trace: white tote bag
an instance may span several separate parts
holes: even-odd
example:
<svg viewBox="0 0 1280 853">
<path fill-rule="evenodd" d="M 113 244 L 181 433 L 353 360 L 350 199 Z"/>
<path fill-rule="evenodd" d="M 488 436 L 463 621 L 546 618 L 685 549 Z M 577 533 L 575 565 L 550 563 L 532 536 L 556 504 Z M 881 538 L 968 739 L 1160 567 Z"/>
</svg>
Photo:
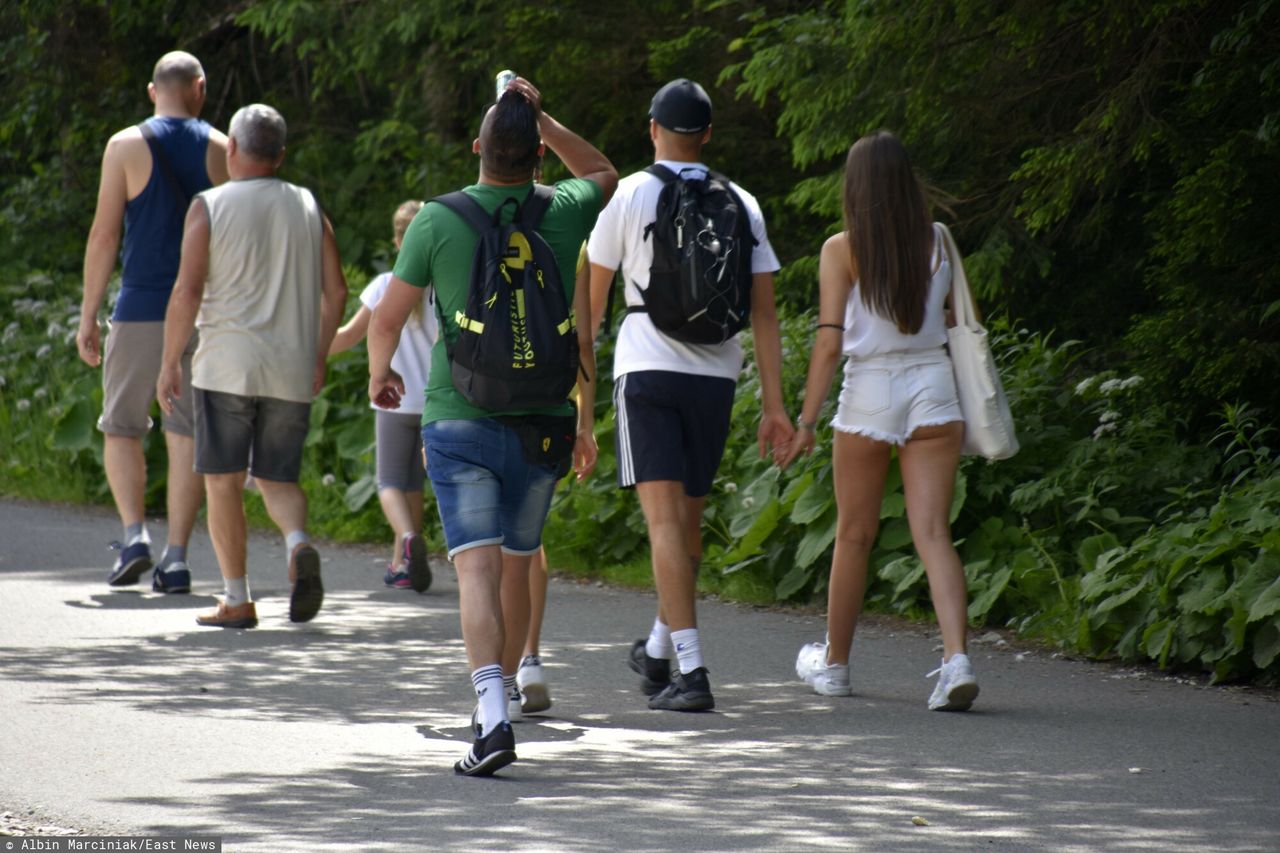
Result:
<svg viewBox="0 0 1280 853">
<path fill-rule="evenodd" d="M 952 270 L 952 302 L 956 326 L 947 329 L 948 347 L 955 377 L 960 406 L 966 425 L 962 454 L 979 455 L 991 460 L 1012 457 L 1019 449 L 1010 408 L 990 350 L 987 331 L 977 319 L 963 264 L 953 238 L 946 226 L 939 224 Z"/>
</svg>

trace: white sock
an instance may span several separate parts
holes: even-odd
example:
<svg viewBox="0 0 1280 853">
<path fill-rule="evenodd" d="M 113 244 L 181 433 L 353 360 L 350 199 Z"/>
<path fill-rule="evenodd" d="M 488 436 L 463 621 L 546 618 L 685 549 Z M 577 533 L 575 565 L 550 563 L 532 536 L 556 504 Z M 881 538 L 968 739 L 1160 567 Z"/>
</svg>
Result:
<svg viewBox="0 0 1280 853">
<path fill-rule="evenodd" d="M 674 646 L 681 673 L 687 674 L 698 668 L 703 666 L 698 629 L 690 628 L 671 632 L 670 638 Z"/>
<path fill-rule="evenodd" d="M 309 538 L 304 530 L 295 530 L 286 534 L 286 549 L 291 556 L 296 547 L 301 544 L 309 543 Z"/>
<path fill-rule="evenodd" d="M 224 578 L 225 592 L 225 604 L 228 606 L 236 606 L 248 603 L 250 599 L 247 576 L 236 579 Z"/>
<path fill-rule="evenodd" d="M 653 658 L 669 660 L 674 656 L 675 650 L 672 644 L 672 634 L 670 628 L 659 619 L 656 617 L 646 644 L 646 653 Z"/>
<path fill-rule="evenodd" d="M 151 540 L 144 521 L 138 523 L 127 525 L 125 529 L 125 547 L 131 546 L 139 541 L 150 544 Z"/>
<path fill-rule="evenodd" d="M 481 736 L 486 735 L 501 722 L 507 720 L 507 699 L 504 687 L 501 666 L 496 663 L 473 670 L 472 680 L 478 701 L 477 721 L 481 730 Z"/>
</svg>

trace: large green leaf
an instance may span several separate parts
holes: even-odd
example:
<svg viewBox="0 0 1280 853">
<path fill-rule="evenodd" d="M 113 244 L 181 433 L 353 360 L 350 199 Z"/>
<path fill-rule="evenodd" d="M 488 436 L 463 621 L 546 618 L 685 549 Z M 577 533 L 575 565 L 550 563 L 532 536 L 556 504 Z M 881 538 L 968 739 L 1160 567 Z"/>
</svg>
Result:
<svg viewBox="0 0 1280 853">
<path fill-rule="evenodd" d="M 789 598 L 805 586 L 811 578 L 814 572 L 814 568 L 807 568 L 796 565 L 778 582 L 775 588 L 775 595 L 780 600 L 785 600 Z"/>
<path fill-rule="evenodd" d="M 806 525 L 823 515 L 834 503 L 834 496 L 830 482 L 819 481 L 811 483 L 797 499 L 790 513 L 791 522 L 798 525 Z"/>
<path fill-rule="evenodd" d="M 376 493 L 376 479 L 374 475 L 370 474 L 362 477 L 349 486 L 344 495 L 344 502 L 348 509 L 353 512 L 360 510 Z"/>
<path fill-rule="evenodd" d="M 806 568 L 826 552 L 834 540 L 836 532 L 836 513 L 835 508 L 831 507 L 824 516 L 816 521 L 807 529 L 796 550 L 795 565 L 800 568 Z"/>
<path fill-rule="evenodd" d="M 1005 567 L 995 572 L 990 578 L 985 589 L 970 602 L 968 609 L 968 615 L 971 622 L 980 623 L 1005 590 L 1012 575 L 1012 569 Z"/>
<path fill-rule="evenodd" d="M 1252 660 L 1259 669 L 1268 669 L 1280 656 L 1280 620 L 1274 620 L 1259 628 L 1253 639 L 1253 649 Z"/>
<path fill-rule="evenodd" d="M 1255 622 L 1280 612 L 1280 576 L 1256 598 L 1249 609 L 1248 622 Z"/>
<path fill-rule="evenodd" d="M 91 447 L 96 416 L 95 407 L 88 399 L 80 399 L 71 406 L 55 421 L 51 438 L 51 447 L 56 450 L 77 451 Z"/>
</svg>

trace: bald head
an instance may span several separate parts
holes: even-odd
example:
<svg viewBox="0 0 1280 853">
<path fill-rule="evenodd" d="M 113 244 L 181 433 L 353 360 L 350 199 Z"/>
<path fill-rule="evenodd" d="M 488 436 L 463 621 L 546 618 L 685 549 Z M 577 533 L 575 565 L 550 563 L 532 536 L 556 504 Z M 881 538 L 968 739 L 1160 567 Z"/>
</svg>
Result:
<svg viewBox="0 0 1280 853">
<path fill-rule="evenodd" d="M 172 51 L 161 57 L 154 67 L 152 81 L 157 89 L 187 88 L 196 81 L 204 78 L 204 72 L 199 60 L 191 54 L 184 51 Z"/>
</svg>

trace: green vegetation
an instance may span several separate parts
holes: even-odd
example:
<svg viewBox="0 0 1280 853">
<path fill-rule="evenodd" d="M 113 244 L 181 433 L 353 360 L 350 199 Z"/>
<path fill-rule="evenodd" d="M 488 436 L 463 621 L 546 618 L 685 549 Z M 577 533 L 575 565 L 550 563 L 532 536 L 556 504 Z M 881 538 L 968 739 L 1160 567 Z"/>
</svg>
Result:
<svg viewBox="0 0 1280 853">
<path fill-rule="evenodd" d="M 315 188 L 334 219 L 353 291 L 390 258 L 390 213 L 401 199 L 441 193 L 475 177 L 470 143 L 495 70 L 515 67 L 543 88 L 548 110 L 601 146 L 625 174 L 648 161 L 643 112 L 656 86 L 677 75 L 707 84 L 717 106 L 713 161 L 761 199 L 781 259 L 787 400 L 798 401 L 810 344 L 817 247 L 837 227 L 842 154 L 857 135 L 886 126 L 903 136 L 922 171 L 940 190 L 992 328 L 1024 450 L 1008 462 L 965 461 L 953 513 L 977 625 L 1004 626 L 1089 654 L 1209 671 L 1218 679 L 1280 676 L 1280 464 L 1272 447 L 1280 414 L 1280 255 L 1274 247 L 1280 188 L 1280 5 L 1272 0 L 1179 0 L 1126 4 L 906 0 L 900 3 L 760 2 L 498 4 L 221 0 L 193 17 L 168 0 L 120 4 L 18 0 L 0 7 L 0 305 L 6 315 L 0 364 L 0 493 L 61 500 L 108 501 L 100 466 L 99 376 L 74 358 L 79 263 L 93 208 L 101 146 L 111 132 L 146 115 L 145 84 L 157 56 L 178 45 L 202 57 L 211 82 L 205 117 L 222 128 L 238 105 L 266 100 L 291 122 L 286 178 Z M 755 375 L 743 375 L 728 452 L 709 505 L 704 589 L 758 603 L 821 599 L 835 526 L 828 433 L 813 457 L 780 474 L 757 458 Z M 372 420 L 366 404 L 363 348 L 333 360 L 330 384 L 316 402 L 303 482 L 323 534 L 380 541 L 385 529 L 372 489 Z M 646 582 L 644 528 L 634 496 L 615 490 L 608 382 L 598 404 L 602 458 L 595 478 L 561 487 L 547 538 L 557 564 L 624 584 Z M 890 475 L 869 603 L 878 609 L 920 617 L 929 611 L 923 573 L 911 550 L 899 480 Z M 162 443 L 153 439 L 151 506 L 160 509 Z"/>
</svg>

